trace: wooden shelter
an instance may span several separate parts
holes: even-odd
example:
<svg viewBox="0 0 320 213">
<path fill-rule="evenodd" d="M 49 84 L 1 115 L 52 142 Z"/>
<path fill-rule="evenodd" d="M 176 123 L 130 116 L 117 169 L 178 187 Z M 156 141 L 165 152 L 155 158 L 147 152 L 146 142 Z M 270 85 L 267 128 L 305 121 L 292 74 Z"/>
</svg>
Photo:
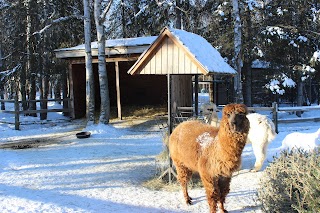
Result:
<svg viewBox="0 0 320 213">
<path fill-rule="evenodd" d="M 193 96 L 192 76 L 205 75 L 233 75 L 237 72 L 226 63 L 217 50 L 214 49 L 205 39 L 198 35 L 181 30 L 166 28 L 161 31 L 159 36 L 142 37 L 110 40 L 106 40 L 106 57 L 108 77 L 110 101 L 112 106 L 117 106 L 118 110 L 118 117 L 121 118 L 121 106 L 126 105 L 152 105 L 167 104 L 168 85 L 172 86 L 170 98 L 179 106 L 192 106 L 193 100 Z M 69 61 L 69 72 L 70 96 L 74 110 L 74 118 L 80 118 L 86 116 L 86 93 L 85 48 L 83 44 L 75 47 L 59 49 L 55 50 L 56 57 Z M 96 99 L 95 98 L 96 108 L 100 107 L 100 96 L 97 63 L 97 42 L 92 42 L 93 69 L 94 75 Z"/>
<path fill-rule="evenodd" d="M 166 76 L 131 76 L 127 72 L 139 57 L 150 45 L 158 36 L 151 36 L 147 37 L 143 37 L 106 40 L 106 57 L 109 89 L 110 101 L 111 107 L 117 107 L 118 111 L 118 117 L 121 118 L 122 116 L 121 110 L 122 106 L 143 105 L 153 105 L 166 104 L 167 91 L 166 90 Z M 83 118 L 86 114 L 86 91 L 85 48 L 83 44 L 69 48 L 64 48 L 55 50 L 56 57 L 62 59 L 67 60 L 69 64 L 69 85 L 70 97 L 72 100 L 72 107 L 74 110 L 73 118 Z M 97 57 L 98 53 L 97 46 L 97 42 L 92 42 L 93 69 L 95 85 L 95 103 L 97 110 L 100 106 L 100 92 L 99 87 Z"/>
<path fill-rule="evenodd" d="M 157 38 L 140 57 L 128 72 L 132 75 L 167 75 L 168 79 L 167 81 L 169 94 L 168 97 L 168 112 L 171 116 L 172 104 L 173 101 L 177 106 L 192 106 L 192 85 L 191 76 L 196 75 L 233 75 L 237 72 L 227 64 L 215 48 L 201 36 L 183 30 L 171 29 L 165 27 Z M 189 98 L 189 102 L 185 98 Z M 195 96 L 196 98 L 197 93 L 196 91 Z"/>
</svg>

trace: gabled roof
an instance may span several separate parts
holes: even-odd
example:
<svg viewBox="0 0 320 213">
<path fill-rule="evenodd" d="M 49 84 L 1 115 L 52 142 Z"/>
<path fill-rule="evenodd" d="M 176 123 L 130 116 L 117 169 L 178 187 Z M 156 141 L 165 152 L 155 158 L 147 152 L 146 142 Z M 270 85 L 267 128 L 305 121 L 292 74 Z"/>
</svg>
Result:
<svg viewBox="0 0 320 213">
<path fill-rule="evenodd" d="M 157 36 L 150 36 L 148 37 L 125 38 L 106 40 L 106 56 L 121 55 L 140 54 L 142 53 L 148 48 L 151 43 L 153 43 Z M 54 50 L 57 58 L 65 58 L 84 57 L 85 55 L 85 46 L 86 45 L 82 44 L 77 46 L 69 48 L 63 48 Z M 92 42 L 91 44 L 92 52 L 92 56 L 97 56 L 98 54 L 98 47 L 97 42 Z"/>
<path fill-rule="evenodd" d="M 199 35 L 182 30 L 172 29 L 165 27 L 157 38 L 139 58 L 136 62 L 130 69 L 128 72 L 133 75 L 136 74 L 202 74 L 206 75 L 211 73 L 224 74 L 236 74 L 236 71 L 228 64 L 225 61 L 220 54 L 209 42 Z"/>
</svg>

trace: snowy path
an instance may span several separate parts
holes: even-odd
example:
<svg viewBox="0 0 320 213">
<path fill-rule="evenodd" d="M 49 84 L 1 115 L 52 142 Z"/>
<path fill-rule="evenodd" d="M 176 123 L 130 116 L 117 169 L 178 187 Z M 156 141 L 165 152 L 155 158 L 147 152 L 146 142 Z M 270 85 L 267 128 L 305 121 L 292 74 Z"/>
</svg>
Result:
<svg viewBox="0 0 320 213">
<path fill-rule="evenodd" d="M 124 128 L 120 129 L 105 126 L 92 131 L 93 135 L 88 139 L 78 139 L 73 136 L 66 137 L 62 143 L 27 149 L 0 149 L 0 212 L 90 212 L 95 213 L 118 212 L 148 212 L 152 213 L 163 212 L 208 212 L 208 206 L 203 188 L 190 189 L 190 194 L 194 199 L 194 205 L 190 206 L 185 205 L 181 191 L 158 191 L 150 190 L 142 186 L 143 182 L 152 178 L 156 172 L 155 157 L 162 151 L 162 136 L 160 132 L 148 131 L 132 131 Z M 232 178 L 231 189 L 226 202 L 226 209 L 230 212 L 260 212 L 259 205 L 256 200 L 256 191 L 262 172 L 254 173 L 248 172 L 254 162 L 254 157 L 251 146 L 246 146 L 243 155 L 243 170 Z M 272 155 L 277 152 L 283 138 L 290 132 L 299 130 L 313 131 L 319 127 L 319 123 L 312 123 L 308 125 L 304 124 L 281 127 L 279 136 L 270 146 L 268 160 L 272 160 Z"/>
</svg>

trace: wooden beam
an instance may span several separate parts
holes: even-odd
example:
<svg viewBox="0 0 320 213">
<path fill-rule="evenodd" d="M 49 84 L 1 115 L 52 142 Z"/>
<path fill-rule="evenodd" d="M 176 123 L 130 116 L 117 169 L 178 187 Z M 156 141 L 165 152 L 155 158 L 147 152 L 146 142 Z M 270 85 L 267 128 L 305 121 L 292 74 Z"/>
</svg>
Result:
<svg viewBox="0 0 320 213">
<path fill-rule="evenodd" d="M 71 109 L 70 116 L 70 117 L 74 119 L 75 118 L 74 103 L 74 92 L 73 79 L 73 75 L 72 64 L 70 61 L 69 66 L 69 91 L 70 97 L 68 97 L 72 100 L 69 103 L 69 104 L 68 108 Z"/>
<path fill-rule="evenodd" d="M 124 55 L 124 57 L 108 58 L 106 58 L 106 62 L 108 63 L 113 62 L 120 62 L 135 61 L 140 57 L 138 56 L 131 56 L 125 57 Z M 70 59 L 71 63 L 74 64 L 85 64 L 85 62 L 84 58 L 79 58 L 77 59 Z M 92 59 L 92 63 L 98 63 L 98 59 L 94 58 Z"/>
<path fill-rule="evenodd" d="M 118 117 L 121 121 L 122 119 L 121 104 L 121 100 L 120 85 L 120 81 L 119 64 L 117 60 L 115 63 L 116 79 L 116 87 L 117 97 L 117 101 Z"/>
</svg>

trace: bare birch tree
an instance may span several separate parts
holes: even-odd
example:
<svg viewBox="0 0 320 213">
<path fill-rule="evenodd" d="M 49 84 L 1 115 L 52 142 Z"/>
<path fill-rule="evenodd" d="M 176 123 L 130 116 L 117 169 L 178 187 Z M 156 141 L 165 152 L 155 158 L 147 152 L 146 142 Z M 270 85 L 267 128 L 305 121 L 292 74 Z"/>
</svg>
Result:
<svg viewBox="0 0 320 213">
<path fill-rule="evenodd" d="M 94 79 L 92 66 L 92 62 L 91 41 L 91 25 L 90 8 L 89 1 L 87 0 L 83 0 L 84 10 L 84 25 L 85 47 L 85 54 L 86 76 L 86 111 L 87 119 L 88 123 L 92 123 L 94 122 L 95 100 L 94 83 Z"/>
<path fill-rule="evenodd" d="M 236 69 L 237 73 L 234 80 L 235 100 L 236 103 L 243 103 L 242 83 L 241 82 L 241 69 L 243 64 L 242 59 L 242 40 L 241 35 L 242 37 L 241 26 L 240 9 L 238 0 L 234 0 L 232 1 L 233 5 L 233 9 L 234 27 L 234 68 Z"/>
<path fill-rule="evenodd" d="M 100 113 L 100 117 L 99 119 L 100 123 L 108 124 L 109 123 L 110 115 L 110 101 L 109 94 L 108 79 L 106 67 L 105 54 L 105 27 L 104 23 L 106 18 L 107 11 L 108 12 L 113 1 L 111 0 L 110 0 L 108 4 L 103 11 L 102 6 L 102 0 L 94 0 L 94 16 L 97 33 L 98 53 L 98 68 L 100 88 L 101 104 Z"/>
</svg>

